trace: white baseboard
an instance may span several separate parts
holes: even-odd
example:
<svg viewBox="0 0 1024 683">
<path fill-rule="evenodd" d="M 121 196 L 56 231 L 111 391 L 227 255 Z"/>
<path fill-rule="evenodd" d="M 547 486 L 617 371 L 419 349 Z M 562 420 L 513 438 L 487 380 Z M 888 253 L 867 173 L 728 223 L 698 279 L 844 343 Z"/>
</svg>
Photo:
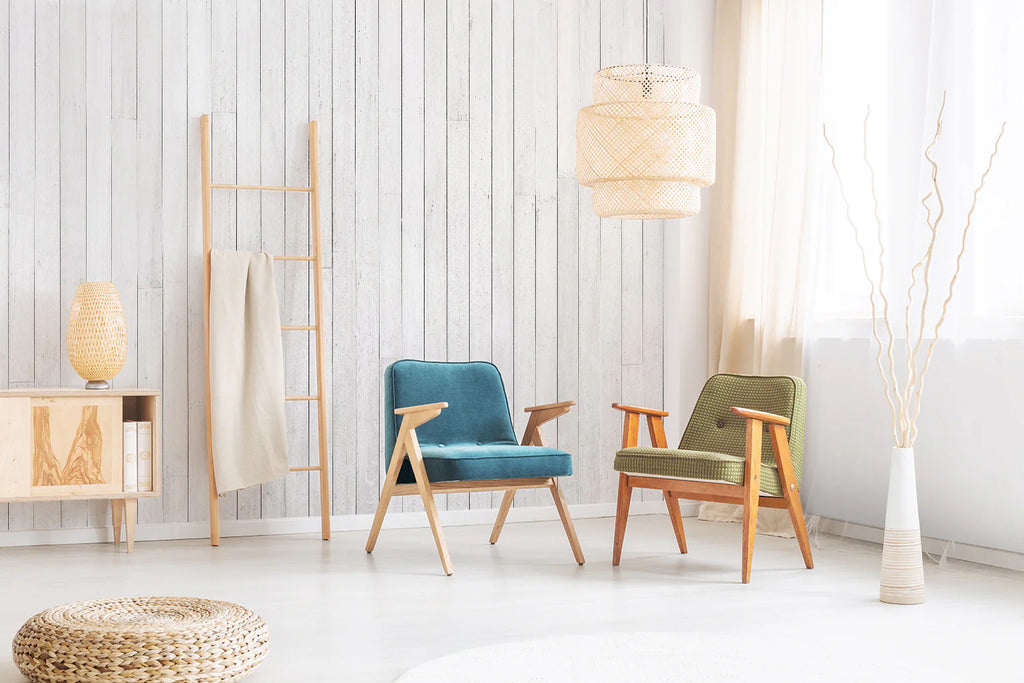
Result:
<svg viewBox="0 0 1024 683">
<path fill-rule="evenodd" d="M 108 527 L 93 528 L 10 531 L 0 532 L 0 547 L 94 543 L 112 542 L 112 529 Z M 321 523 L 317 517 L 247 520 L 222 520 L 220 536 L 225 537 L 319 533 Z M 138 541 L 194 539 L 210 537 L 208 521 L 138 525 L 134 539 Z M 438 512 L 444 526 L 493 524 L 496 509 L 468 509 Z M 508 523 L 558 520 L 557 510 L 552 506 L 513 507 L 508 516 Z M 384 528 L 416 528 L 429 526 L 423 512 L 390 512 L 385 519 Z M 370 513 L 332 517 L 331 529 L 336 532 L 369 530 L 373 517 Z M 615 513 L 615 505 L 611 503 L 569 505 L 574 519 L 612 517 Z M 631 515 L 660 514 L 666 512 L 662 501 L 634 501 L 630 510 Z M 681 505 L 683 516 L 696 516 L 699 503 Z"/>
<path fill-rule="evenodd" d="M 1024 572 L 1024 554 L 926 537 L 921 539 L 924 551 L 940 559 L 950 558 Z M 93 528 L 10 531 L 0 532 L 0 547 L 97 543 L 112 542 L 112 531 L 110 527 Z M 320 528 L 319 517 L 248 520 L 222 520 L 221 537 L 232 537 L 318 533 Z M 206 521 L 194 522 L 139 525 L 136 530 L 136 541 L 174 540 L 208 538 L 210 530 Z M 882 544 L 883 529 L 824 517 L 810 516 L 809 531 Z M 496 509 L 468 509 L 438 512 L 444 526 L 492 525 Z M 558 520 L 557 512 L 553 506 L 513 507 L 508 518 L 508 523 Z M 428 524 L 423 512 L 391 512 L 385 519 L 384 528 L 426 528 Z M 332 517 L 332 530 L 336 532 L 369 530 L 373 517 L 370 513 Z M 574 519 L 613 517 L 615 512 L 614 503 L 570 505 Z M 664 502 L 658 501 L 633 501 L 630 510 L 631 515 L 665 514 Z M 680 503 L 683 517 L 694 517 L 698 514 L 699 502 Z"/>
<path fill-rule="evenodd" d="M 922 550 L 935 558 L 940 565 L 948 558 L 1019 571 L 1024 571 L 1024 554 L 934 538 L 922 537 Z M 879 544 L 883 542 L 884 529 L 823 517 L 810 517 L 808 525 L 810 533 L 819 532 Z"/>
</svg>

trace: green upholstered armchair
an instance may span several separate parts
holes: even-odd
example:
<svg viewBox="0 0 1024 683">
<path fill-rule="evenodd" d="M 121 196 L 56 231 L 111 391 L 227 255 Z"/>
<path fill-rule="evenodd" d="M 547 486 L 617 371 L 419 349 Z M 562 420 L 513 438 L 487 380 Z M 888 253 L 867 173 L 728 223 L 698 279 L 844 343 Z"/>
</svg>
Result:
<svg viewBox="0 0 1024 683">
<path fill-rule="evenodd" d="M 618 566 L 633 487 L 663 490 L 681 554 L 687 551 L 678 499 L 684 499 L 743 504 L 742 582 L 749 582 L 758 507 L 788 509 L 807 569 L 814 568 L 799 495 L 801 477 L 807 388 L 801 378 L 785 376 L 756 376 L 720 374 L 711 377 L 703 388 L 677 449 L 667 448 L 663 425 L 664 411 L 617 404 L 611 406 L 625 412 L 622 449 L 617 452 L 613 467 L 620 473 L 612 564 Z M 646 417 L 652 447 L 637 447 L 640 417 Z"/>
<path fill-rule="evenodd" d="M 455 363 L 399 360 L 385 370 L 385 459 L 387 474 L 365 551 L 373 551 L 391 496 L 421 495 L 445 573 L 452 575 L 451 564 L 432 494 L 441 493 L 501 490 L 505 492 L 489 542 L 496 544 L 517 489 L 546 488 L 551 492 L 577 563 L 583 565 L 584 559 L 567 506 L 558 483 L 558 477 L 572 475 L 571 454 L 544 446 L 540 429 L 542 424 L 569 412 L 575 402 L 569 401 L 525 408 L 530 415 L 521 443 L 516 440 L 501 375 L 495 365 L 485 362 Z"/>
</svg>

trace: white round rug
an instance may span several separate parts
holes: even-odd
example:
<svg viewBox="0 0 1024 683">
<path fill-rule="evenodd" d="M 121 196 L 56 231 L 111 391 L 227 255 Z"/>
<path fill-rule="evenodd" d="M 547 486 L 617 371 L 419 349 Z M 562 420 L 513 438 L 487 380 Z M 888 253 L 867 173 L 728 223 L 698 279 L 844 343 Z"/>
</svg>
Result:
<svg viewBox="0 0 1024 683">
<path fill-rule="evenodd" d="M 785 650 L 745 639 L 687 633 L 629 633 L 563 636 L 477 647 L 433 660 L 412 669 L 397 679 L 397 683 L 460 683 L 466 681 L 486 681 L 490 683 L 565 682 L 692 681 L 711 682 L 756 681 L 916 681 L 925 678 L 931 682 L 958 680 L 955 671 L 939 666 L 933 670 L 905 650 L 883 653 L 873 652 L 848 641 L 837 643 L 834 650 L 807 650 L 801 646 L 800 625 L 784 626 L 765 619 L 766 628 L 778 629 L 793 628 L 794 634 Z"/>
</svg>

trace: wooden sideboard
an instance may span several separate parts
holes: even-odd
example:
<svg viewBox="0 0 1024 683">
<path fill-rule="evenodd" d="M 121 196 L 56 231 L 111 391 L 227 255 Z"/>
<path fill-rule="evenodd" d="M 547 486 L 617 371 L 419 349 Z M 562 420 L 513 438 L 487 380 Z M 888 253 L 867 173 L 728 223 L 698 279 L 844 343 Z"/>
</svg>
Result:
<svg viewBox="0 0 1024 683">
<path fill-rule="evenodd" d="M 17 389 L 0 391 L 0 502 L 23 502 L 110 499 L 115 543 L 119 545 L 123 523 L 128 553 L 133 551 L 138 499 L 159 496 L 161 488 L 160 392 L 155 390 L 136 389 L 87 390 L 83 389 Z M 152 422 L 152 442 L 153 491 L 125 492 L 123 472 L 123 422 L 132 420 Z"/>
</svg>

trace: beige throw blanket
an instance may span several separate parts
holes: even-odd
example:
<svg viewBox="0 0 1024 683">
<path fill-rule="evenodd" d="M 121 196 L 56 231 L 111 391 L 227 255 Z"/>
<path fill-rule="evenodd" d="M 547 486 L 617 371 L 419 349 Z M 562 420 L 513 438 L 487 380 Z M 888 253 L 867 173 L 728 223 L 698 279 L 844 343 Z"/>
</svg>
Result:
<svg viewBox="0 0 1024 683">
<path fill-rule="evenodd" d="M 288 473 L 285 409 L 283 354 L 278 301 L 273 270 L 273 257 L 265 253 L 212 250 L 211 255 L 210 331 L 211 402 L 214 470 L 218 493 L 222 494 L 277 479 Z"/>
</svg>

